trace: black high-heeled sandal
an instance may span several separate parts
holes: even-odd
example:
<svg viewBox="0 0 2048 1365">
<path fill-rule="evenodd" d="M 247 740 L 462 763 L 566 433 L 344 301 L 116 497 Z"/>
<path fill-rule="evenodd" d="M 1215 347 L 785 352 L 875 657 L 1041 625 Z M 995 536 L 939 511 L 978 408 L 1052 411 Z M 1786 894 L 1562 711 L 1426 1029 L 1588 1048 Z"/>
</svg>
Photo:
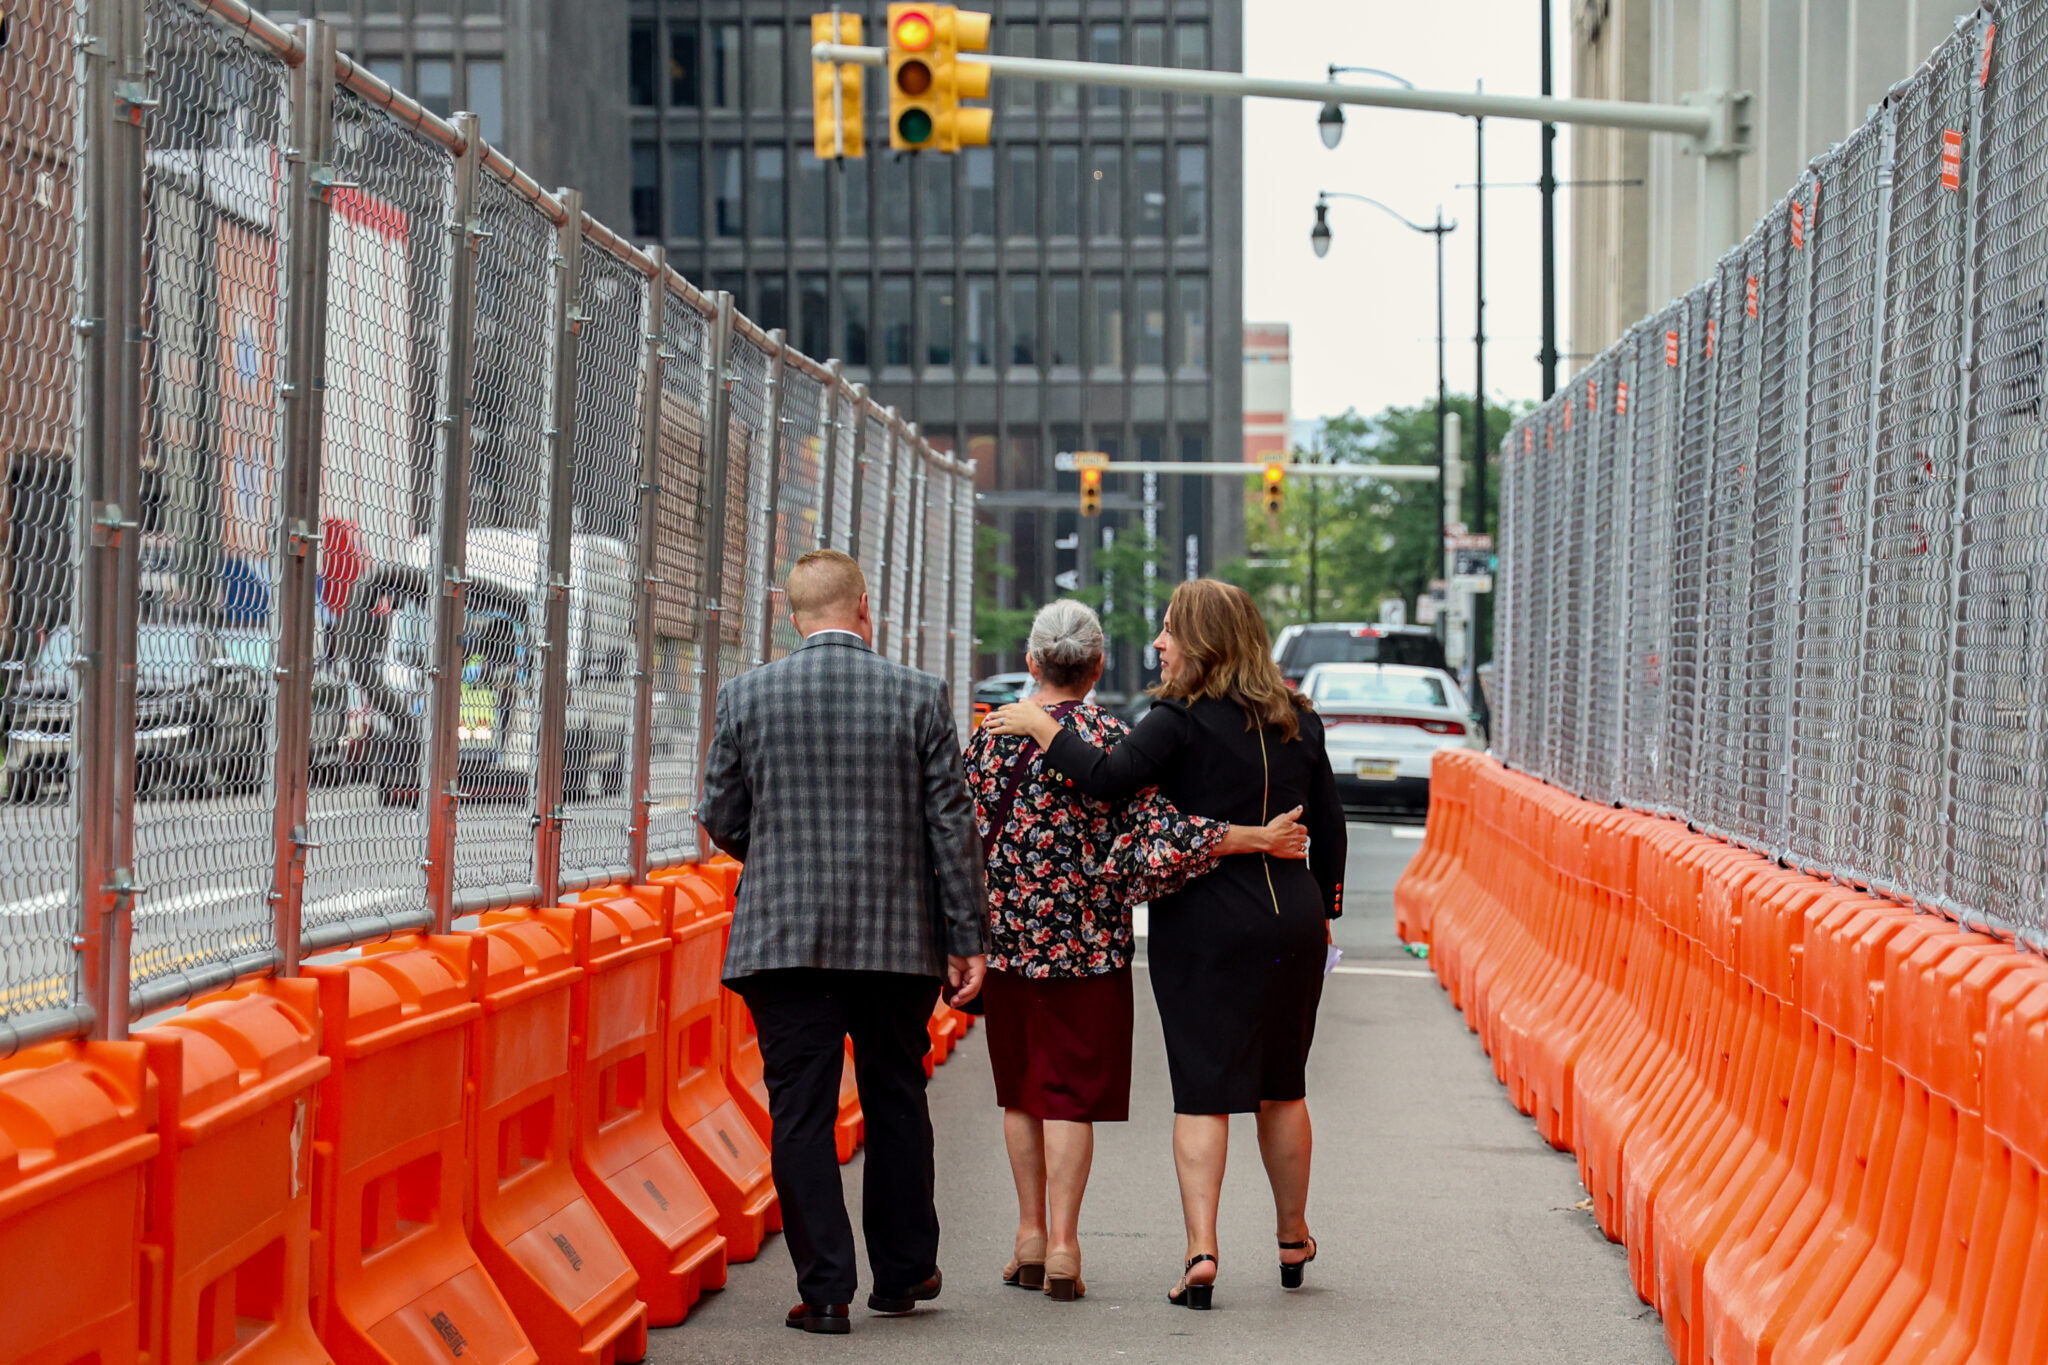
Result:
<svg viewBox="0 0 2048 1365">
<path fill-rule="evenodd" d="M 1217 1264 L 1217 1259 L 1214 1255 L 1203 1253 L 1191 1257 L 1184 1263 L 1182 1280 L 1177 1287 L 1179 1292 L 1169 1291 L 1167 1301 L 1171 1304 L 1198 1310 L 1208 1310 L 1212 1308 L 1214 1283 L 1202 1284 L 1190 1284 L 1186 1274 L 1202 1261 Z"/>
<path fill-rule="evenodd" d="M 1281 1261 L 1280 1265 L 1282 1286 L 1288 1290 L 1303 1287 L 1305 1266 L 1316 1259 L 1316 1241 L 1312 1236 L 1304 1241 L 1294 1242 L 1279 1242 L 1278 1246 L 1281 1251 L 1308 1249 L 1309 1254 L 1300 1261 L 1292 1263 Z"/>
</svg>

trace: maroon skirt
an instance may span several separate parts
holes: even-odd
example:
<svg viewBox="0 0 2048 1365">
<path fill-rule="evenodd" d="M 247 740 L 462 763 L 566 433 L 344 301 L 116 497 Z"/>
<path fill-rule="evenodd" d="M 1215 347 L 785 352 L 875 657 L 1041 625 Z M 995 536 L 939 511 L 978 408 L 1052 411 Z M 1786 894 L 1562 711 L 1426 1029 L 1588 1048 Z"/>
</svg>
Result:
<svg viewBox="0 0 2048 1365">
<path fill-rule="evenodd" d="M 1127 967 L 1088 977 L 1032 979 L 1001 971 L 989 972 L 984 988 L 987 1040 L 998 1102 L 1003 1108 L 1020 1110 L 1043 1121 L 1118 1122 L 1128 1118 L 1132 1066 L 1133 972 Z"/>
</svg>

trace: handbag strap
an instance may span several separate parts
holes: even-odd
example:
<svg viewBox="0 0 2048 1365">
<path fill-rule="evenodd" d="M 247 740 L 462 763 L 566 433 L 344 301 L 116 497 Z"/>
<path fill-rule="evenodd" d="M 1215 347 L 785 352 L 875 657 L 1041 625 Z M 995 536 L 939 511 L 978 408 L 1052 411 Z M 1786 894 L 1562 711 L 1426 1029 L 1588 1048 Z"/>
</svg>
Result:
<svg viewBox="0 0 2048 1365">
<path fill-rule="evenodd" d="M 1006 774 L 1005 784 L 997 803 L 991 812 L 988 831 L 983 840 L 985 858 L 990 855 L 1008 822 L 1031 761 L 1038 753 L 1038 745 L 1026 736 Z M 1080 702 L 1060 702 L 1046 709 L 1048 715 L 1061 722 Z"/>
</svg>

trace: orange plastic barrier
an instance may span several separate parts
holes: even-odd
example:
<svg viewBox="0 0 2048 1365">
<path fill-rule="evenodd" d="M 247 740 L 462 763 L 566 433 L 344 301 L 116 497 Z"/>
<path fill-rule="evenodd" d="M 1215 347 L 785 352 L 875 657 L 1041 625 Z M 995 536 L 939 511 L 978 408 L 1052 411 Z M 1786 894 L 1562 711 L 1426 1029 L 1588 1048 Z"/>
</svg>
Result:
<svg viewBox="0 0 2048 1365">
<path fill-rule="evenodd" d="M 319 986 L 309 980 L 270 980 L 207 997 L 160 1025 L 139 1032 L 156 1085 L 159 1146 L 150 1183 L 143 1253 L 151 1314 L 144 1326 L 147 1355 L 158 1365 L 329 1359 L 314 1332 L 309 1310 L 312 1215 L 311 1173 L 314 1089 L 331 1067 L 321 1054 Z"/>
<path fill-rule="evenodd" d="M 839 1095 L 838 1115 L 835 1125 L 835 1140 L 838 1158 L 841 1164 L 846 1164 L 864 1141 L 864 1114 L 861 1106 L 851 1038 L 846 1042 L 846 1058 L 843 1066 Z"/>
<path fill-rule="evenodd" d="M 321 1085 L 314 1152 L 315 1326 L 339 1365 L 446 1365 L 451 1356 L 468 1365 L 538 1365 L 538 1356 L 466 1237 L 463 1208 L 469 1178 L 465 1115 L 466 1046 L 480 1007 L 473 998 L 471 943 L 467 936 L 409 936 L 367 951 L 360 959 L 303 968 L 320 986 L 323 1050 L 333 1067 Z"/>
<path fill-rule="evenodd" d="M 662 1121 L 666 1093 L 661 995 L 669 952 L 670 888 L 644 887 L 624 896 L 539 912 L 542 919 L 564 929 L 575 946 L 575 961 L 585 974 L 572 988 L 571 1061 L 576 1126 L 571 1159 L 579 1181 L 640 1275 L 639 1293 L 654 1327 L 679 1323 L 703 1291 L 725 1285 L 727 1244 L 718 1230 L 718 1211 L 669 1138 Z"/>
<path fill-rule="evenodd" d="M 722 1068 L 728 1089 L 737 1107 L 753 1127 L 762 1143 L 772 1146 L 772 1123 L 757 1032 L 751 1014 L 744 1001 L 734 992 L 725 989 L 721 994 L 724 1049 Z"/>
<path fill-rule="evenodd" d="M 714 1203 L 730 1261 L 751 1261 L 758 1255 L 765 1236 L 781 1227 L 781 1213 L 772 1179 L 770 1151 L 761 1136 L 738 1109 L 722 1075 L 724 992 L 720 977 L 730 917 L 721 892 L 710 879 L 687 873 L 664 878 L 674 893 L 671 964 L 664 983 L 662 1012 L 667 1081 L 661 1113 L 669 1134 Z"/>
<path fill-rule="evenodd" d="M 57 1043 L 28 1048 L 0 1062 L 0 1270 L 0 1359 L 11 1365 L 120 1365 L 137 1360 L 141 1329 L 138 1276 L 146 1167 L 157 1150 L 158 1139 L 150 1130 L 156 1107 L 142 1043 Z"/>
<path fill-rule="evenodd" d="M 470 1231 L 479 1256 L 544 1361 L 593 1365 L 638 1361 L 647 1353 L 647 1313 L 637 1296 L 639 1276 L 579 1185 L 569 1162 L 576 1123 L 570 1061 L 572 987 L 582 978 L 567 929 L 526 909 L 485 914 L 481 931 L 469 936 L 481 1010 L 471 1026 L 468 1078 L 472 1096 Z"/>
<path fill-rule="evenodd" d="M 1493 1057 L 1497 1073 L 1549 1141 L 1575 1151 L 1600 1227 L 1627 1246 L 1634 1286 L 1664 1314 L 1668 1344 L 1681 1365 L 1897 1361 L 2048 1362 L 2048 1295 L 2040 1290 L 2048 1228 L 2041 1182 L 2048 1155 L 2048 985 L 2048 961 L 1939 918 L 1798 873 L 1669 821 L 1593 806 L 1464 752 L 1439 755 L 1432 777 L 1431 831 L 1395 894 L 1403 934 L 1430 943 L 1432 966 Z"/>
</svg>

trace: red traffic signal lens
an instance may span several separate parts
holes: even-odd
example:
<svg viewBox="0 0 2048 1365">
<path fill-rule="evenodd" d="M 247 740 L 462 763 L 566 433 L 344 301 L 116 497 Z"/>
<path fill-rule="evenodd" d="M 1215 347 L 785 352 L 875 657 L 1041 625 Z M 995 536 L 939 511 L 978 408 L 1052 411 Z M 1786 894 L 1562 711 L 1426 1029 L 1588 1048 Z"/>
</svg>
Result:
<svg viewBox="0 0 2048 1365">
<path fill-rule="evenodd" d="M 928 64 L 920 60 L 902 62 L 897 71 L 895 79 L 898 90 L 906 96 L 921 97 L 929 91 L 933 82 L 932 72 Z"/>
<path fill-rule="evenodd" d="M 898 16 L 894 31 L 894 45 L 902 51 L 921 52 L 932 46 L 936 30 L 930 16 L 920 11 L 910 11 Z"/>
<path fill-rule="evenodd" d="M 1263 476 L 1268 487 L 1276 487 L 1281 484 L 1284 477 L 1284 471 L 1279 465 L 1268 465 L 1264 470 Z"/>
<path fill-rule="evenodd" d="M 1101 483 L 1102 475 L 1101 470 L 1094 468 L 1084 468 L 1081 472 L 1081 484 L 1084 489 L 1091 490 L 1098 489 Z"/>
</svg>

